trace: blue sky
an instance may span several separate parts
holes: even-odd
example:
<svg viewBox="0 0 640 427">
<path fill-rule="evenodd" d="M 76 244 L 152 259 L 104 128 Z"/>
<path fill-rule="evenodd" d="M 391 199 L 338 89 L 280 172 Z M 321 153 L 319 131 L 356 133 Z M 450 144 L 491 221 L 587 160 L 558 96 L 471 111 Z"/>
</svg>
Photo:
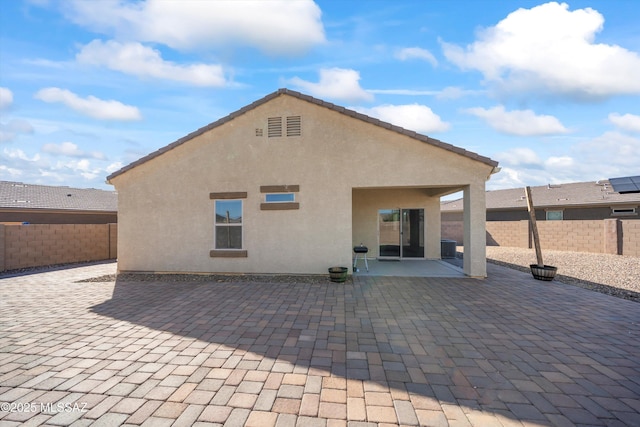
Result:
<svg viewBox="0 0 640 427">
<path fill-rule="evenodd" d="M 309 1 L 99 0 L 28 0 L 0 2 L 0 180 L 112 189 L 104 180 L 109 173 L 284 86 L 419 132 L 499 161 L 502 170 L 486 184 L 491 189 L 581 181 L 640 174 L 640 5 L 634 0 L 574 1 L 567 3 L 492 0 L 446 1 Z"/>
</svg>

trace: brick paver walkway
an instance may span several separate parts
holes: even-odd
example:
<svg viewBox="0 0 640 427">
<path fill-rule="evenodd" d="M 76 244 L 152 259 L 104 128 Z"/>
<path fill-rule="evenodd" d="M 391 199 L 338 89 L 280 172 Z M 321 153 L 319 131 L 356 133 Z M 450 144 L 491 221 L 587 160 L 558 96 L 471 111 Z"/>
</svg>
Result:
<svg viewBox="0 0 640 427">
<path fill-rule="evenodd" d="M 356 427 L 394 425 L 457 426 L 503 426 L 640 425 L 640 304 L 561 284 L 534 281 L 529 275 L 489 264 L 488 280 L 374 277 L 358 278 L 353 284 L 195 283 L 75 283 L 78 279 L 111 273 L 116 266 L 108 264 L 2 279 L 0 283 L 0 425 L 105 425 L 348 426 Z"/>
</svg>

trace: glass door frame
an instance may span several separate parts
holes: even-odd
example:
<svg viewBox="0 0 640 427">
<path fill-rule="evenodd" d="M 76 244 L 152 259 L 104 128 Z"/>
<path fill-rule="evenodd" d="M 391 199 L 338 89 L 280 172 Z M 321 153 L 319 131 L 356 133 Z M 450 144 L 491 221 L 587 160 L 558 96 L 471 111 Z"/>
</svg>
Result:
<svg viewBox="0 0 640 427">
<path fill-rule="evenodd" d="M 385 260 L 425 260 L 425 243 L 426 239 L 425 230 L 425 208 L 390 208 L 388 209 L 377 209 L 378 247 L 378 258 Z M 409 256 L 405 255 L 404 244 L 404 229 L 405 215 L 410 211 L 418 211 L 421 219 L 419 223 L 420 229 L 419 236 L 422 246 L 418 247 L 421 252 L 421 256 Z M 397 215 L 397 221 L 385 221 L 391 224 L 397 222 L 397 227 L 391 226 L 393 232 L 397 228 L 397 242 L 395 236 L 389 237 L 389 231 L 382 230 L 382 214 L 391 215 L 392 218 Z M 391 251 L 396 253 L 389 255 L 383 255 L 383 243 L 392 248 L 385 251 L 388 253 Z M 383 241 L 383 231 L 387 236 L 387 242 Z M 397 243 L 397 251 L 393 246 Z"/>
</svg>

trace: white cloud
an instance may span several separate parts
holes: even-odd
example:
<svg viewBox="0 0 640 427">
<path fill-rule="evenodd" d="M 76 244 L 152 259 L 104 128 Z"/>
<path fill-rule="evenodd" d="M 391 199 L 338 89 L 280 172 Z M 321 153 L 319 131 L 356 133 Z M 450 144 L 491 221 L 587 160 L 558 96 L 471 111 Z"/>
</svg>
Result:
<svg viewBox="0 0 640 427">
<path fill-rule="evenodd" d="M 11 90 L 7 88 L 3 87 L 0 87 L 0 110 L 7 108 L 12 105 L 13 101 L 13 94 Z"/>
<path fill-rule="evenodd" d="M 241 1 L 216 1 L 184 0 L 178 1 L 150 0 L 134 2 L 125 2 L 118 0 L 104 0 L 93 2 L 75 0 L 65 3 L 67 15 L 77 23 L 95 31 L 125 39 L 164 44 L 172 48 L 182 50 L 203 49 L 236 46 L 250 46 L 272 55 L 297 55 L 305 52 L 315 45 L 326 42 L 320 9 L 312 0 L 299 0 L 295 1 L 279 0 L 245 2 Z"/>
<path fill-rule="evenodd" d="M 367 92 L 374 94 L 396 95 L 409 96 L 434 96 L 438 99 L 458 99 L 467 96 L 475 96 L 483 93 L 486 91 L 472 90 L 468 90 L 453 86 L 449 86 L 441 90 L 428 90 L 406 89 L 368 89 Z"/>
<path fill-rule="evenodd" d="M 4 155 L 9 159 L 26 161 L 31 162 L 38 162 L 41 160 L 41 156 L 37 153 L 30 159 L 27 154 L 22 150 L 18 149 L 4 149 Z"/>
<path fill-rule="evenodd" d="M 619 94 L 640 94 L 640 55 L 616 45 L 594 44 L 595 35 L 603 29 L 604 17 L 598 12 L 590 8 L 569 11 L 566 3 L 561 4 L 552 2 L 528 9 L 521 8 L 510 14 L 496 25 L 480 32 L 475 42 L 465 48 L 452 44 L 441 42 L 446 58 L 461 68 L 481 71 L 488 82 L 495 83 L 502 89 L 520 91 L 543 91 L 553 94 L 567 95 L 583 98 L 604 97 Z"/>
<path fill-rule="evenodd" d="M 575 159 L 569 156 L 562 156 L 556 157 L 552 156 L 545 160 L 544 165 L 546 168 L 553 169 L 557 169 L 564 170 L 572 168 L 575 166 Z"/>
<path fill-rule="evenodd" d="M 100 168 L 94 167 L 88 159 L 83 159 L 79 160 L 73 160 L 65 162 L 59 162 L 52 168 L 54 171 L 59 170 L 63 172 L 70 172 L 74 174 L 79 174 L 87 180 L 92 180 L 104 174 L 104 171 Z"/>
<path fill-rule="evenodd" d="M 111 40 L 104 42 L 100 40 L 94 40 L 81 49 L 75 58 L 81 63 L 96 66 L 105 66 L 110 69 L 144 78 L 154 78 L 177 81 L 197 86 L 221 87 L 227 84 L 221 65 L 199 64 L 182 65 L 163 60 L 159 51 L 135 42 L 123 43 Z"/>
<path fill-rule="evenodd" d="M 621 115 L 617 113 L 611 113 L 608 117 L 610 122 L 620 129 L 630 132 L 640 132 L 640 116 L 636 115 L 628 114 Z"/>
<path fill-rule="evenodd" d="M 538 168 L 543 164 L 536 152 L 529 148 L 523 147 L 516 147 L 503 152 L 498 153 L 492 156 L 502 164 L 513 166 L 521 166 L 536 167 Z"/>
<path fill-rule="evenodd" d="M 467 109 L 463 111 L 483 119 L 494 129 L 500 132 L 512 135 L 525 136 L 558 134 L 567 133 L 568 131 L 557 118 L 547 115 L 536 115 L 532 110 L 521 110 L 505 111 L 504 106 L 497 106 L 489 109 L 479 107 Z"/>
<path fill-rule="evenodd" d="M 12 119 L 5 123 L 0 123 L 0 142 L 8 142 L 14 140 L 18 135 L 23 134 L 30 134 L 34 132 L 34 128 L 30 123 L 23 119 Z"/>
<path fill-rule="evenodd" d="M 81 98 L 77 95 L 67 90 L 53 87 L 42 89 L 35 94 L 34 97 L 45 102 L 50 103 L 58 102 L 63 104 L 77 112 L 90 117 L 103 120 L 118 120 L 125 121 L 140 120 L 142 117 L 139 111 L 136 107 L 126 105 L 114 100 L 102 100 L 92 96 L 85 98 Z"/>
<path fill-rule="evenodd" d="M 383 105 L 370 108 L 353 108 L 357 111 L 370 116 L 375 117 L 381 120 L 419 133 L 426 134 L 446 131 L 450 128 L 450 124 L 444 121 L 427 106 L 418 104 L 410 104 L 406 105 Z"/>
<path fill-rule="evenodd" d="M 635 137 L 616 132 L 606 132 L 598 137 L 572 145 L 566 151 L 543 157 L 531 148 L 525 147 L 514 148 L 502 153 L 495 153 L 492 157 L 500 161 L 501 172 L 493 176 L 487 185 L 487 189 L 511 188 L 526 185 L 543 185 L 549 183 L 561 183 L 591 181 L 619 176 L 637 175 L 640 162 L 640 138 Z M 562 149 L 559 145 L 555 150 Z"/>
<path fill-rule="evenodd" d="M 316 83 L 309 82 L 296 77 L 288 81 L 293 85 L 298 87 L 303 91 L 317 97 L 335 99 L 351 102 L 370 101 L 374 98 L 372 94 L 364 90 L 359 84 L 360 76 L 359 72 L 351 69 L 331 68 L 329 69 L 319 69 L 320 81 Z"/>
<path fill-rule="evenodd" d="M 69 157 L 74 157 L 85 158 L 87 157 L 97 159 L 104 159 L 106 158 L 104 154 L 100 152 L 96 151 L 90 152 L 86 152 L 82 150 L 75 144 L 71 142 L 63 142 L 60 144 L 48 143 L 42 146 L 42 150 L 43 152 L 55 155 L 61 155 Z"/>
<path fill-rule="evenodd" d="M 123 163 L 118 161 L 110 164 L 105 168 L 105 171 L 108 173 L 106 174 L 110 174 L 124 167 L 124 165 Z"/>
<path fill-rule="evenodd" d="M 640 138 L 627 135 L 614 131 L 610 131 L 587 142 L 581 143 L 572 148 L 575 156 L 581 158 L 580 167 L 595 170 L 597 169 L 607 171 L 606 176 L 612 176 L 637 175 L 640 162 Z"/>
<path fill-rule="evenodd" d="M 435 67 L 438 63 L 436 59 L 432 53 L 428 50 L 417 47 L 410 47 L 401 49 L 396 53 L 395 57 L 403 61 L 413 59 L 419 59 L 424 60 L 428 62 Z"/>
<path fill-rule="evenodd" d="M 445 88 L 435 96 L 439 99 L 457 99 L 461 98 L 465 96 L 473 96 L 478 95 L 484 93 L 484 91 L 463 89 L 459 87 L 451 86 Z"/>
<path fill-rule="evenodd" d="M 20 149 L 4 149 L 0 154 L 0 179 L 9 180 L 14 180 L 18 179 L 26 182 L 43 184 L 62 183 L 81 187 L 90 186 L 100 187 L 104 185 L 104 178 L 109 174 L 108 169 L 114 165 L 112 164 L 105 167 L 99 166 L 103 163 L 100 159 L 93 162 L 86 158 L 80 158 L 68 160 L 59 160 L 53 163 L 45 154 L 37 153 L 29 155 Z"/>
</svg>

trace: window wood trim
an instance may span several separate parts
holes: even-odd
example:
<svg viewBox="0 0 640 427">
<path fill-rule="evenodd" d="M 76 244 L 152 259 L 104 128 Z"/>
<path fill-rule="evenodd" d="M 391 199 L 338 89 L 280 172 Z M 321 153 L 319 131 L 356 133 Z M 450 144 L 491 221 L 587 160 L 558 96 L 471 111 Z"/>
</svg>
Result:
<svg viewBox="0 0 640 427">
<path fill-rule="evenodd" d="M 260 193 L 290 193 L 299 192 L 299 185 L 266 185 L 264 186 L 260 186 Z"/>
<path fill-rule="evenodd" d="M 215 258 L 215 257 L 222 258 L 247 258 L 248 254 L 247 250 L 227 250 L 221 249 L 223 250 L 210 250 L 210 257 Z"/>
<path fill-rule="evenodd" d="M 220 200 L 225 199 L 246 199 L 247 197 L 247 192 L 211 192 L 209 197 L 213 200 L 216 199 Z"/>
<path fill-rule="evenodd" d="M 261 203 L 260 208 L 262 210 L 299 210 L 299 202 L 281 202 L 275 203 Z"/>
</svg>

